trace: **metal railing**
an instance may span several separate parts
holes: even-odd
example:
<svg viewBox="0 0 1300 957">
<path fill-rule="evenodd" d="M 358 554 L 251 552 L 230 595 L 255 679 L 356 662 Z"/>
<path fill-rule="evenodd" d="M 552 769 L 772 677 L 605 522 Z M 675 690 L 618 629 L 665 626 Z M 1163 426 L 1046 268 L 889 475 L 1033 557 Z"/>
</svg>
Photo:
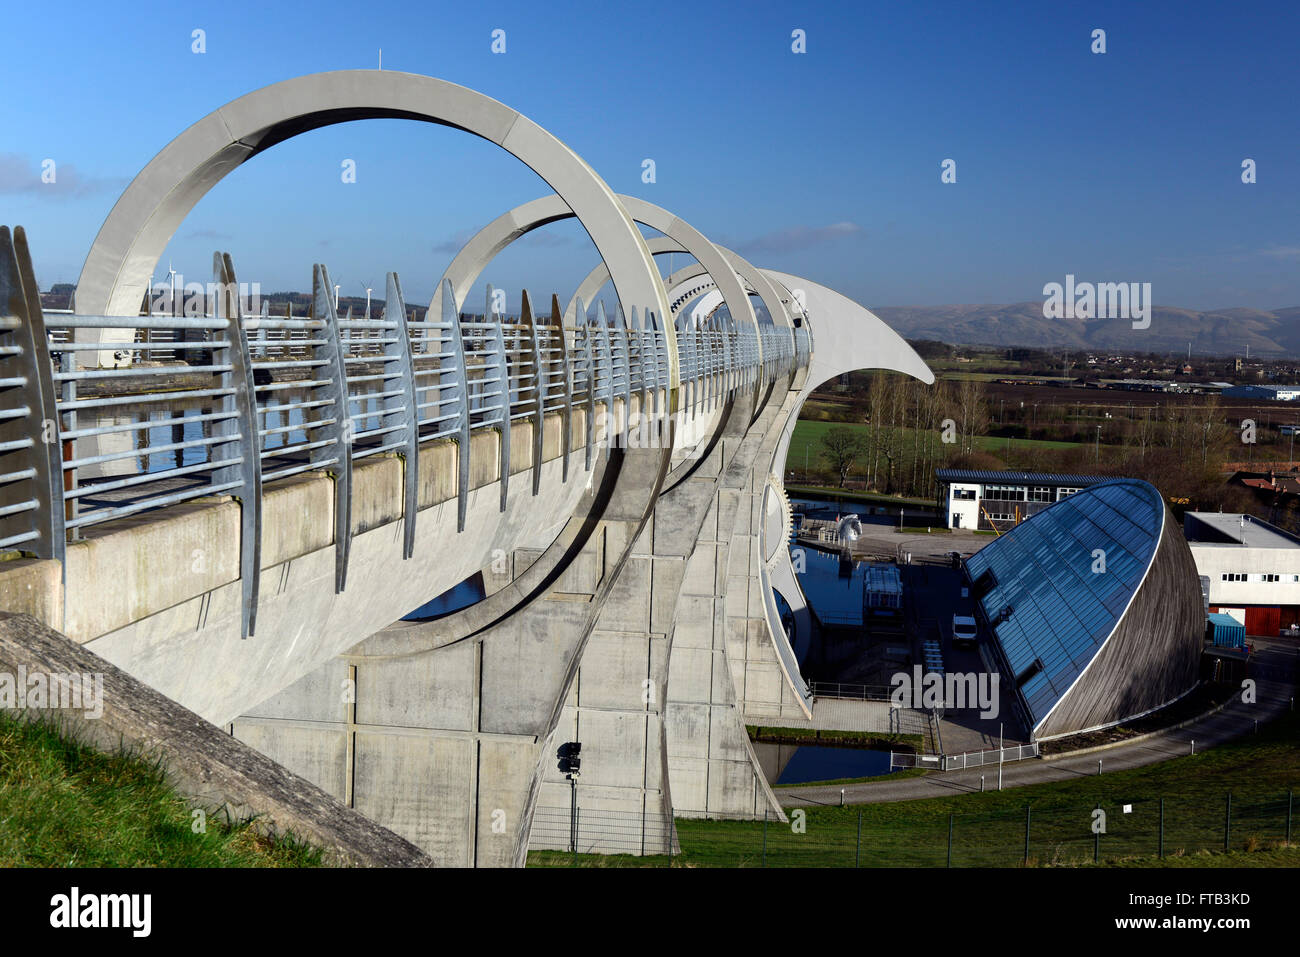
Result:
<svg viewBox="0 0 1300 957">
<path fill-rule="evenodd" d="M 880 685 L 850 684 L 834 682 L 810 681 L 808 686 L 812 695 L 818 697 L 857 700 L 884 701 L 890 700 L 890 686 Z"/>
<path fill-rule="evenodd" d="M 308 317 L 244 316 L 230 255 L 214 255 L 214 287 L 207 316 L 92 316 L 42 311 L 23 229 L 0 230 L 0 550 L 62 560 L 68 541 L 105 522 L 209 496 L 226 495 L 240 502 L 243 634 L 253 634 L 260 557 L 262 485 L 317 470 L 334 479 L 337 590 L 345 587 L 351 528 L 351 473 L 354 461 L 387 454 L 402 457 L 404 473 L 404 558 L 412 554 L 417 515 L 419 447 L 444 440 L 457 446 L 458 528 L 465 529 L 473 432 L 499 433 L 500 503 L 505 510 L 510 480 L 510 428 L 528 423 L 532 436 L 532 493 L 539 493 L 546 415 L 561 417 L 563 474 L 568 479 L 574 408 L 585 408 L 585 470 L 593 467 L 598 405 L 619 430 L 601 429 L 610 444 L 627 446 L 632 420 L 652 442 L 666 436 L 672 380 L 668 334 L 676 339 L 679 416 L 715 410 L 730 391 L 766 385 L 808 360 L 812 346 L 807 329 L 740 329 L 719 313 L 698 324 L 665 322 L 650 308 L 607 316 L 601 303 L 593 315 L 579 302 L 576 326 L 565 327 L 555 297 L 548 315 L 537 315 L 526 291 L 517 321 L 493 314 L 491 286 L 483 318 L 461 317 L 449 281 L 438 291 L 441 307 L 417 322 L 409 319 L 398 276 L 390 272 L 383 315 L 376 320 L 337 316 L 326 267 L 313 267 L 313 306 Z M 115 330 L 108 341 L 82 341 L 89 330 Z M 640 400 L 640 414 L 632 415 L 632 395 Z"/>
<path fill-rule="evenodd" d="M 923 754 L 890 752 L 890 769 L 918 767 L 946 771 L 993 765 L 1039 757 L 1039 746 L 1036 741 L 1025 744 L 1018 744 L 1004 747 L 951 754 Z"/>
</svg>

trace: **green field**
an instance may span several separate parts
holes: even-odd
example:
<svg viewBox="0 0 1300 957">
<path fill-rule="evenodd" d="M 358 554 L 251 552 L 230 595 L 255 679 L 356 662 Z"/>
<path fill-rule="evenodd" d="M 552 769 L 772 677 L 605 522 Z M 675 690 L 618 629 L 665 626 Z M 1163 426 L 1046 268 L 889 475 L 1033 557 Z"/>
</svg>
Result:
<svg viewBox="0 0 1300 957">
<path fill-rule="evenodd" d="M 1300 717 L 1291 713 L 1252 736 L 1204 752 L 1137 769 L 1006 790 L 906 802 L 806 809 L 802 834 L 779 822 L 677 820 L 676 825 L 682 852 L 673 862 L 675 866 L 733 867 L 738 866 L 947 866 L 950 814 L 953 866 L 1050 866 L 1091 866 L 1095 855 L 1101 863 L 1149 866 L 1300 866 L 1300 811 L 1291 795 L 1300 788 Z M 593 856 L 586 862 L 596 866 L 665 866 L 668 860 Z M 530 864 L 568 864 L 567 855 L 533 854 Z M 1105 834 L 1093 832 L 1094 808 L 1105 813 Z M 1233 805 L 1227 837 L 1230 854 L 1223 855 L 1229 792 Z M 1164 825 L 1164 860 L 1159 859 L 1162 798 Z M 1292 844 L 1283 848 L 1290 811 Z"/>
<path fill-rule="evenodd" d="M 191 806 L 168 787 L 156 765 L 118 754 L 108 755 L 66 739 L 45 724 L 21 722 L 0 714 L 0 867 L 292 867 L 320 865 L 321 854 L 290 839 L 267 839 L 247 825 L 229 827 L 209 815 L 198 834 Z"/>
<path fill-rule="evenodd" d="M 792 436 L 785 468 L 796 477 L 802 476 L 806 461 L 809 469 L 814 472 L 828 467 L 821 455 L 821 439 L 830 428 L 841 426 L 868 433 L 870 427 L 861 423 L 843 423 L 816 421 L 800 419 L 797 423 Z M 1016 450 L 1056 450 L 1078 448 L 1080 444 L 1067 441 L 1008 438 L 982 436 L 976 438 L 976 446 L 979 450 L 996 455 L 1010 447 Z M 866 463 L 865 459 L 856 462 L 851 474 L 860 476 Z M 912 429 L 903 429 L 905 444 L 911 441 Z"/>
</svg>

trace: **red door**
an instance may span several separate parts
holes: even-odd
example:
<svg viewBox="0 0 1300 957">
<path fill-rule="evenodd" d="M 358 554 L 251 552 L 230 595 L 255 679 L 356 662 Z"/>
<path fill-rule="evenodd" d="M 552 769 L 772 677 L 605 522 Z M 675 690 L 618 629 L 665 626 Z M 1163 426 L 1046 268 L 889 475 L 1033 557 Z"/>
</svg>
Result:
<svg viewBox="0 0 1300 957">
<path fill-rule="evenodd" d="M 1279 607 L 1275 606 L 1246 607 L 1246 619 L 1245 624 L 1246 634 L 1254 636 L 1274 637 L 1279 633 L 1281 616 Z"/>
</svg>

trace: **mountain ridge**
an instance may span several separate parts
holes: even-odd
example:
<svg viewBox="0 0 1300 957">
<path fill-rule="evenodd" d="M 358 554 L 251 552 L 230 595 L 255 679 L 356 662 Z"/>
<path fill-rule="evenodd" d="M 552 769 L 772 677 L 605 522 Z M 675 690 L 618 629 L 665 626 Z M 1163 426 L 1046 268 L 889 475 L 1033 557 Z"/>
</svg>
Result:
<svg viewBox="0 0 1300 957">
<path fill-rule="evenodd" d="M 870 310 L 907 339 L 934 339 L 961 345 L 1060 347 L 1100 351 L 1185 352 L 1190 341 L 1194 354 L 1229 356 L 1246 354 L 1273 357 L 1300 356 L 1300 306 L 1263 310 L 1240 307 L 1204 311 L 1164 306 L 1152 307 L 1149 329 L 1134 329 L 1129 319 L 1051 319 L 1044 317 L 1042 300 L 1005 304 L 959 304 L 932 306 L 873 306 Z"/>
</svg>

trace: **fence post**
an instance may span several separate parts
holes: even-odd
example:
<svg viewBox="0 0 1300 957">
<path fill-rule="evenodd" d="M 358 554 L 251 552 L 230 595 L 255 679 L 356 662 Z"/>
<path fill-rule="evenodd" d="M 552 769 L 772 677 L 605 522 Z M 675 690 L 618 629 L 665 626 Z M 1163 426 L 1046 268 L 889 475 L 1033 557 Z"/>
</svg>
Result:
<svg viewBox="0 0 1300 957">
<path fill-rule="evenodd" d="M 862 811 L 860 808 L 857 818 L 857 833 L 855 859 L 855 868 L 860 867 L 861 835 Z M 1289 836 L 1289 828 L 1288 833 Z"/>
<path fill-rule="evenodd" d="M 319 331 L 320 339 L 329 343 L 322 358 L 330 364 L 319 369 L 316 377 L 331 379 L 325 399 L 331 400 L 333 423 L 322 437 L 331 440 L 331 446 L 313 450 L 319 458 L 334 457 L 335 526 L 334 533 L 335 555 L 335 591 L 342 592 L 345 586 L 351 536 L 352 437 L 354 429 L 349 412 L 349 392 L 342 344 L 328 271 L 322 263 L 313 266 L 313 297 L 312 318 L 324 324 Z"/>
<path fill-rule="evenodd" d="M 1026 805 L 1025 831 L 1024 852 L 1022 865 L 1027 867 L 1029 856 L 1031 825 L 1031 805 Z"/>
<path fill-rule="evenodd" d="M 401 394 L 383 399 L 382 428 L 401 426 L 404 444 L 400 453 L 403 459 L 403 560 L 409 559 L 413 556 L 418 499 L 419 424 L 411 342 L 407 323 L 405 303 L 397 273 L 392 271 L 386 278 L 386 298 L 381 320 L 393 323 L 393 330 L 382 330 L 380 338 L 398 340 L 383 346 L 384 372 L 387 378 L 383 381 L 384 391 L 398 391 L 389 385 L 393 378 L 400 382 Z"/>
<path fill-rule="evenodd" d="M 1224 842 L 1224 851 L 1227 852 L 1230 847 L 1231 809 L 1231 792 L 1229 791 L 1226 796 L 1225 819 Z"/>
<path fill-rule="evenodd" d="M 233 394 L 223 399 L 223 410 L 236 412 L 237 416 L 218 423 L 212 432 L 234 441 L 223 444 L 213 458 L 240 460 L 238 465 L 222 465 L 211 474 L 214 482 L 240 481 L 236 496 L 239 500 L 241 529 L 240 540 L 241 638 L 254 635 L 261 560 L 262 512 L 261 445 L 251 362 L 232 259 L 229 254 L 213 253 L 214 280 L 219 291 L 214 306 L 214 319 L 226 320 L 226 348 L 212 351 L 212 363 L 217 364 L 219 353 L 231 371 L 221 374 L 221 387 L 233 389 Z M 212 338 L 216 339 L 221 333 L 213 331 Z"/>
<path fill-rule="evenodd" d="M 544 449 L 543 432 L 546 400 L 549 396 L 549 381 L 547 367 L 543 360 L 542 347 L 530 298 L 526 289 L 522 291 L 520 324 L 527 339 L 526 346 L 521 346 L 521 353 L 525 347 L 533 371 L 531 400 L 524 408 L 530 407 L 533 422 L 532 439 L 532 494 L 536 496 L 540 489 L 542 462 Z"/>
<path fill-rule="evenodd" d="M 5 551 L 20 545 L 39 558 L 65 560 L 67 540 L 63 446 L 50 348 L 24 228 L 15 226 L 11 240 L 9 227 L 0 227 L 0 311 L 0 377 L 23 384 L 16 390 L 5 389 L 4 415 L 0 416 L 0 441 L 13 455 L 5 455 L 3 470 L 11 476 L 0 499 L 0 535 Z"/>
<path fill-rule="evenodd" d="M 951 869 L 952 863 L 952 842 L 953 834 L 954 814 L 950 811 L 948 822 L 947 849 L 947 857 L 946 866 Z"/>
<path fill-rule="evenodd" d="M 1159 830 L 1158 853 L 1158 858 L 1163 860 L 1164 842 L 1164 801 L 1163 797 L 1159 799 Z"/>
</svg>

